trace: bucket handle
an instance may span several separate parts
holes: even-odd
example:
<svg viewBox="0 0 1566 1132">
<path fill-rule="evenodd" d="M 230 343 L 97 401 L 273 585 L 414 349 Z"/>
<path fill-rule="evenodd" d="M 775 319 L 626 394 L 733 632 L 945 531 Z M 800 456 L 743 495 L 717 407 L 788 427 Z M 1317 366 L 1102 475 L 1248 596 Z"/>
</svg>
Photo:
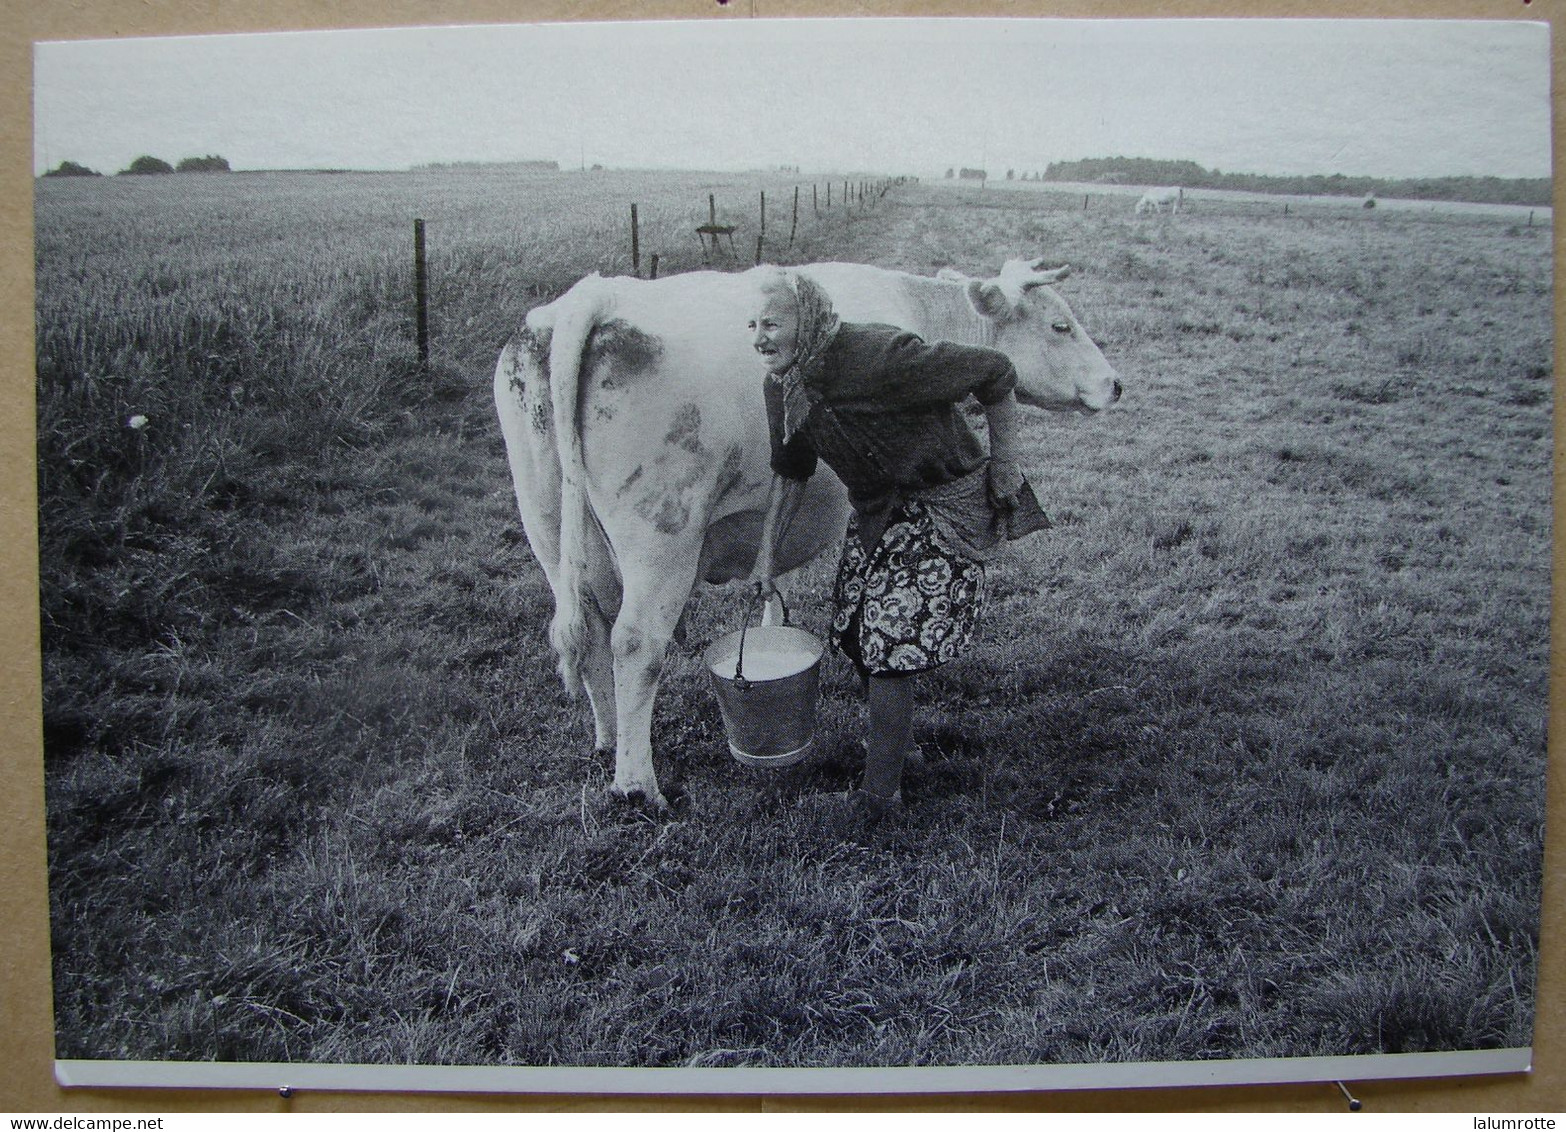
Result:
<svg viewBox="0 0 1566 1132">
<path fill-rule="evenodd" d="M 733 682 L 735 689 L 741 692 L 748 691 L 754 683 L 743 676 L 743 664 L 746 632 L 750 615 L 758 604 L 765 604 L 766 599 L 758 590 L 747 603 L 742 617 L 735 675 Z M 789 611 L 781 592 L 773 591 L 783 612 L 782 625 L 787 626 L 789 622 Z"/>
</svg>

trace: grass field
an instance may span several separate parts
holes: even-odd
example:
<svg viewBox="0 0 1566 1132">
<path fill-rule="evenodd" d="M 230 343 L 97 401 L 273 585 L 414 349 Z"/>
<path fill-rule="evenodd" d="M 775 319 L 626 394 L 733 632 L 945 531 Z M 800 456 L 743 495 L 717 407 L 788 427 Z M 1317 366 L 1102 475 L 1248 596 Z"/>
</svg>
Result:
<svg viewBox="0 0 1566 1132">
<path fill-rule="evenodd" d="M 1127 384 L 1124 406 L 1094 419 L 1029 417 L 1026 463 L 1057 525 L 994 567 L 983 645 L 927 682 L 915 730 L 930 765 L 907 781 L 907 821 L 864 837 L 833 834 L 795 807 L 801 794 L 847 782 L 860 723 L 855 683 L 838 660 L 824 671 L 823 756 L 789 772 L 756 773 L 729 759 L 698 649 L 733 622 L 733 595 L 700 595 L 686 648 L 671 652 L 653 730 L 660 775 L 685 801 L 666 821 L 611 802 L 584 708 L 561 692 L 545 642 L 551 597 L 521 535 L 488 390 L 495 354 L 524 313 L 589 271 L 626 272 L 630 202 L 664 274 L 700 266 L 695 234 L 714 191 L 748 263 L 757 191 L 783 202 L 793 183 L 684 174 L 238 175 L 37 184 L 40 505 L 49 843 L 58 1052 L 60 1057 L 585 1065 L 922 1065 L 1277 1057 L 1521 1046 L 1530 1043 L 1544 804 L 1553 381 L 1549 226 L 1517 216 L 1200 200 L 1177 218 L 1135 218 L 1122 198 L 906 185 L 874 206 L 806 215 L 788 252 L 769 211 L 769 246 L 782 262 L 845 258 L 927 273 L 946 265 L 981 274 L 1022 253 L 1075 264 L 1064 291 Z M 434 360 L 420 373 L 410 323 L 412 217 L 429 220 Z M 795 599 L 807 627 L 824 626 L 821 564 Z"/>
</svg>

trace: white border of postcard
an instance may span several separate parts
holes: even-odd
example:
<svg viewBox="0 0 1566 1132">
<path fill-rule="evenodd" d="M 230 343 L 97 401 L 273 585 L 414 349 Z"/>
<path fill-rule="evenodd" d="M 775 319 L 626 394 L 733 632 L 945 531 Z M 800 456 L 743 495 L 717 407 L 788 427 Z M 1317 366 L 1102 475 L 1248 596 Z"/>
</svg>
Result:
<svg viewBox="0 0 1566 1132">
<path fill-rule="evenodd" d="M 147 1087 L 373 1091 L 646 1094 L 684 1093 L 735 1094 L 938 1093 L 1272 1084 L 1528 1073 L 1532 1067 L 1532 1048 L 1479 1051 L 1300 1058 L 1023 1066 L 866 1068 L 709 1068 L 481 1067 L 56 1060 L 56 1080 L 64 1087 Z"/>
</svg>

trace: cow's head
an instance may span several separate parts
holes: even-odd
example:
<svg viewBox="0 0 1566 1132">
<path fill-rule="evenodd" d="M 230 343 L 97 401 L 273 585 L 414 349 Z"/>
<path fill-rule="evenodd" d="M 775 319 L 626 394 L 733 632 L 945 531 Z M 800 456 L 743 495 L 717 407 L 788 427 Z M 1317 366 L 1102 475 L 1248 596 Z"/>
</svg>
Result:
<svg viewBox="0 0 1566 1132">
<path fill-rule="evenodd" d="M 1068 265 L 1046 270 L 1042 261 L 1017 260 L 1007 260 L 999 275 L 989 279 L 970 278 L 948 269 L 939 273 L 941 278 L 962 283 L 974 312 L 994 325 L 994 347 L 1010 356 L 1018 372 L 1017 399 L 1024 404 L 1055 411 L 1098 412 L 1118 400 L 1123 390 L 1114 370 L 1080 324 L 1069 306 L 1051 286 L 1069 275 Z"/>
</svg>

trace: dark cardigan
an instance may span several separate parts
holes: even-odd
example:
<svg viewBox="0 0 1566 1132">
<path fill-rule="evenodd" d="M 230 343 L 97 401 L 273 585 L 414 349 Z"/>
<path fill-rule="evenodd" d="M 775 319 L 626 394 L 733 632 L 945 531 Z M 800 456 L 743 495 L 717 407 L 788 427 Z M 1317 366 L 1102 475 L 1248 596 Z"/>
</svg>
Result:
<svg viewBox="0 0 1566 1132">
<path fill-rule="evenodd" d="M 998 351 L 943 342 L 927 343 L 918 336 L 888 325 L 843 323 L 823 355 L 818 370 L 805 385 L 822 396 L 807 420 L 785 446 L 782 439 L 783 402 L 780 384 L 770 379 L 764 383 L 772 449 L 771 467 L 778 475 L 797 480 L 809 479 L 823 458 L 848 488 L 851 503 L 860 514 L 877 515 L 899 499 L 942 486 L 976 471 L 987 459 L 986 445 L 963 414 L 961 403 L 970 393 L 986 406 L 998 402 L 1014 389 L 1018 377 L 1010 360 Z"/>
</svg>

